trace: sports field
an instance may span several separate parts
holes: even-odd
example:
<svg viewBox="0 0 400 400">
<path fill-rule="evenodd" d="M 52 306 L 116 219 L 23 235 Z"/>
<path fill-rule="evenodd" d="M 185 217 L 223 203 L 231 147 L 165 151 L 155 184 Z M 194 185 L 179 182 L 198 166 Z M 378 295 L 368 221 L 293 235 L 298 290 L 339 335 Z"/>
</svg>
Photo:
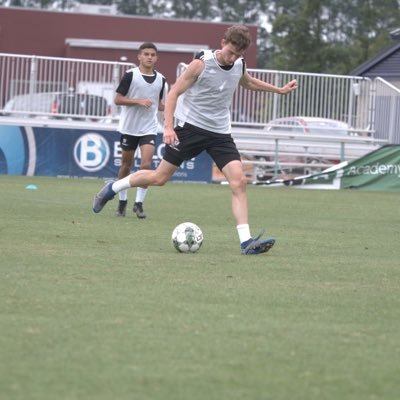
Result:
<svg viewBox="0 0 400 400">
<path fill-rule="evenodd" d="M 400 398 L 400 204 L 398 194 L 348 191 L 320 191 L 248 186 L 250 217 L 253 235 L 264 229 L 278 240 L 275 248 L 263 255 L 242 257 L 230 209 L 230 193 L 227 185 L 173 184 L 150 190 L 145 206 L 148 219 L 139 221 L 130 211 L 126 218 L 114 218 L 116 199 L 97 215 L 91 212 L 92 197 L 104 184 L 99 180 L 40 178 L 0 176 L 0 400 L 192 400 L 396 400 Z M 170 237 L 173 227 L 184 221 L 194 222 L 202 228 L 205 240 L 199 254 L 179 254 L 172 247 Z M 38 186 L 37 190 L 24 189 L 30 182 Z"/>
</svg>

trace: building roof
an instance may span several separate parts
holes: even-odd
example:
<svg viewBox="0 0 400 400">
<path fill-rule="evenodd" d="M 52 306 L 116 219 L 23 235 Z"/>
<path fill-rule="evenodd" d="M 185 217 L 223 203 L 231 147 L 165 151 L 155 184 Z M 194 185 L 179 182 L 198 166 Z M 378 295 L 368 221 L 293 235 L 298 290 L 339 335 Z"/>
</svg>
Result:
<svg viewBox="0 0 400 400">
<path fill-rule="evenodd" d="M 350 72 L 350 75 L 357 76 L 362 76 L 366 75 L 373 70 L 375 70 L 378 65 L 383 63 L 398 53 L 400 57 L 400 41 L 396 41 L 392 46 L 386 49 L 373 58 L 367 61 L 356 68 Z M 397 74 L 400 78 L 400 65 L 398 65 L 396 69 L 397 69 Z M 377 73 L 373 73 L 374 77 Z"/>
</svg>

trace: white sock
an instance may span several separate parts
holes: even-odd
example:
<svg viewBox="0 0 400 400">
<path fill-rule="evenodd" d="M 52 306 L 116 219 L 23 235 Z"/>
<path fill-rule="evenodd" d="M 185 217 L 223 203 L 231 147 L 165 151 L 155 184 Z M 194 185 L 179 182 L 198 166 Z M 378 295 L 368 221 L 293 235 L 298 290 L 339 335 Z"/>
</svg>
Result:
<svg viewBox="0 0 400 400">
<path fill-rule="evenodd" d="M 137 187 L 136 195 L 136 199 L 135 202 L 138 202 L 143 203 L 147 193 L 148 189 L 148 188 Z"/>
<path fill-rule="evenodd" d="M 119 191 L 119 200 L 123 201 L 127 201 L 128 197 L 128 190 L 126 189 Z"/>
<path fill-rule="evenodd" d="M 112 190 L 116 193 L 118 193 L 123 190 L 127 189 L 131 187 L 129 182 L 130 180 L 130 175 L 128 175 L 128 176 L 117 181 L 113 183 L 112 188 Z"/>
<path fill-rule="evenodd" d="M 240 243 L 242 243 L 250 239 L 251 238 L 250 229 L 248 224 L 241 224 L 236 226 L 239 237 Z"/>
</svg>

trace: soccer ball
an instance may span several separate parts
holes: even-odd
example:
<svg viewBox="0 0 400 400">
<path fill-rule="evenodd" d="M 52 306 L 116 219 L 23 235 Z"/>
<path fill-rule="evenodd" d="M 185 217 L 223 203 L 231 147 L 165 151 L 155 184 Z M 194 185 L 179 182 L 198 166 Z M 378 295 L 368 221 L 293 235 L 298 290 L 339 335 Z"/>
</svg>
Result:
<svg viewBox="0 0 400 400">
<path fill-rule="evenodd" d="M 175 248 L 178 252 L 185 253 L 193 253 L 197 252 L 200 248 L 202 244 L 203 240 L 203 234 L 200 228 L 196 224 L 189 222 L 184 222 L 175 227 L 172 233 L 172 242 Z"/>
</svg>

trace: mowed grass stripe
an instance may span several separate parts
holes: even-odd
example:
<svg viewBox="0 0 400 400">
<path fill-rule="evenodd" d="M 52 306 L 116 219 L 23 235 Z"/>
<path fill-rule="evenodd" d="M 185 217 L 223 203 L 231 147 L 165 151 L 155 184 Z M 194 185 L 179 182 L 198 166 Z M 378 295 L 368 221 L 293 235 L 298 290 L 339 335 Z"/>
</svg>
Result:
<svg viewBox="0 0 400 400">
<path fill-rule="evenodd" d="M 400 388 L 398 381 L 400 352 L 399 250 L 398 246 L 400 215 L 397 194 L 348 191 L 311 191 L 288 188 L 276 189 L 248 186 L 250 219 L 253 235 L 264 229 L 277 240 L 276 246 L 266 255 L 250 257 L 241 256 L 230 208 L 230 192 L 227 186 L 196 184 L 169 184 L 161 188 L 151 188 L 145 203 L 146 221 L 138 220 L 131 211 L 134 190 L 130 191 L 130 209 L 126 218 L 115 218 L 116 199 L 97 216 L 91 212 L 92 197 L 103 186 L 100 180 L 0 176 L 0 327 L 0 399 L 153 399 L 158 400 L 285 399 L 397 399 Z M 205 238 L 203 246 L 197 254 L 179 254 L 171 247 L 170 236 L 173 228 L 183 221 L 192 221 L 202 228 Z M 25 190 L 27 183 L 36 183 L 38 190 Z"/>
</svg>

